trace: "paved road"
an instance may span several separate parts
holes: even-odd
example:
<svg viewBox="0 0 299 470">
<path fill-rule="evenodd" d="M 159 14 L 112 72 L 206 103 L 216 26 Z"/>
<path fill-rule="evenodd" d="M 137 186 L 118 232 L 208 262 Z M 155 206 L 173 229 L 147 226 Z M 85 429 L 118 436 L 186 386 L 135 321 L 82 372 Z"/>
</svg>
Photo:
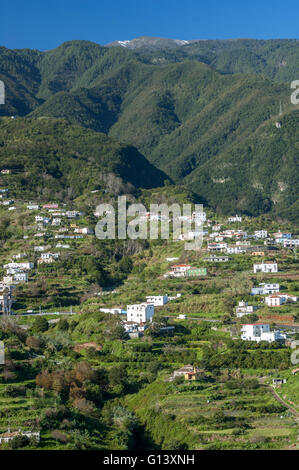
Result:
<svg viewBox="0 0 299 470">
<path fill-rule="evenodd" d="M 16 317 L 33 316 L 38 316 L 55 315 L 75 315 L 78 313 L 76 312 L 40 312 L 33 313 L 35 312 L 31 313 L 15 314 L 14 314 L 11 316 Z"/>
</svg>

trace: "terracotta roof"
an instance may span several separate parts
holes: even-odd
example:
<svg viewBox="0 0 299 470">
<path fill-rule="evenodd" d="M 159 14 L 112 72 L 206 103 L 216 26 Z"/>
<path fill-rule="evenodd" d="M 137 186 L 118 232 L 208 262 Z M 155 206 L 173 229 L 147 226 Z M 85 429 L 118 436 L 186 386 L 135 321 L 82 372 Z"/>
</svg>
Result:
<svg viewBox="0 0 299 470">
<path fill-rule="evenodd" d="M 177 267 L 186 267 L 191 265 L 183 264 L 176 264 L 178 265 L 173 265 L 172 268 Z"/>
<path fill-rule="evenodd" d="M 15 437 L 21 433 L 17 432 L 5 432 L 7 433 L 0 434 L 0 438 L 11 438 Z"/>
</svg>

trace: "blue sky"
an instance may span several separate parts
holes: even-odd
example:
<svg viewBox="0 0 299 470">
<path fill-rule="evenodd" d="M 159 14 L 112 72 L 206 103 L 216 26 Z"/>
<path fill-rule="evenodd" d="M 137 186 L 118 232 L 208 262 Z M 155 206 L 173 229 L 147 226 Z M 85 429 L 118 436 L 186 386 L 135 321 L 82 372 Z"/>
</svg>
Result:
<svg viewBox="0 0 299 470">
<path fill-rule="evenodd" d="M 299 0 L 155 0 L 6 0 L 1 0 L 0 5 L 1 22 L 0 27 L 0 45 L 12 48 L 31 48 L 46 50 L 56 47 L 63 42 L 72 39 L 84 39 L 103 44 L 116 40 L 130 39 L 144 35 L 180 39 L 251 38 L 299 38 Z"/>
</svg>

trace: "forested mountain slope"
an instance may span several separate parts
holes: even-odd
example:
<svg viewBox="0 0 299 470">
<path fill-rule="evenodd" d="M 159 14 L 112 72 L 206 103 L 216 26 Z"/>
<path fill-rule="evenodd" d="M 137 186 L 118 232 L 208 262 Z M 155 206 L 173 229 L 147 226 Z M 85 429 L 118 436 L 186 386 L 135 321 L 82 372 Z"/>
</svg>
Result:
<svg viewBox="0 0 299 470">
<path fill-rule="evenodd" d="M 295 160 L 298 150 L 296 135 L 298 116 L 295 106 L 290 103 L 290 77 L 296 78 L 298 41 L 256 41 L 252 40 L 172 42 L 168 40 L 148 41 L 145 37 L 140 43 L 136 39 L 132 48 L 128 42 L 118 47 L 103 47 L 88 41 L 70 41 L 51 51 L 44 52 L 25 50 L 10 51 L 4 48 L 0 48 L 0 77 L 6 84 L 6 104 L 0 108 L 1 115 L 16 114 L 34 119 L 43 117 L 64 118 L 72 123 L 109 135 L 126 145 L 133 146 L 153 164 L 169 176 L 174 182 L 186 184 L 209 204 L 222 212 L 240 210 L 254 215 L 280 207 L 288 218 L 287 207 L 295 203 L 296 193 L 293 180 Z M 171 55 L 163 60 L 153 60 L 155 54 Z M 154 185 L 166 178 L 159 173 L 160 177 L 153 179 Z M 284 119 L 282 129 L 276 128 L 275 122 Z M 268 177 L 262 183 L 257 175 L 260 172 Z M 278 118 L 280 100 L 282 102 L 283 116 Z"/>
</svg>

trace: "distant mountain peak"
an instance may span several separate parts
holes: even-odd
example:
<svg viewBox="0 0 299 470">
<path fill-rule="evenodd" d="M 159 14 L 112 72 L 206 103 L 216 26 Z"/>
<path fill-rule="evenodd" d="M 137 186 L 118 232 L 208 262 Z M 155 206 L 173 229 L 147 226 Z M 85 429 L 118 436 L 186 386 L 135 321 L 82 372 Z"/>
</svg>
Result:
<svg viewBox="0 0 299 470">
<path fill-rule="evenodd" d="M 189 44 L 191 41 L 176 39 L 161 38 L 146 36 L 135 38 L 131 40 L 118 40 L 113 42 L 106 45 L 106 47 L 113 47 L 120 46 L 125 48 L 134 49 L 144 48 L 148 47 L 149 48 L 175 48 L 179 46 L 183 46 Z"/>
</svg>

